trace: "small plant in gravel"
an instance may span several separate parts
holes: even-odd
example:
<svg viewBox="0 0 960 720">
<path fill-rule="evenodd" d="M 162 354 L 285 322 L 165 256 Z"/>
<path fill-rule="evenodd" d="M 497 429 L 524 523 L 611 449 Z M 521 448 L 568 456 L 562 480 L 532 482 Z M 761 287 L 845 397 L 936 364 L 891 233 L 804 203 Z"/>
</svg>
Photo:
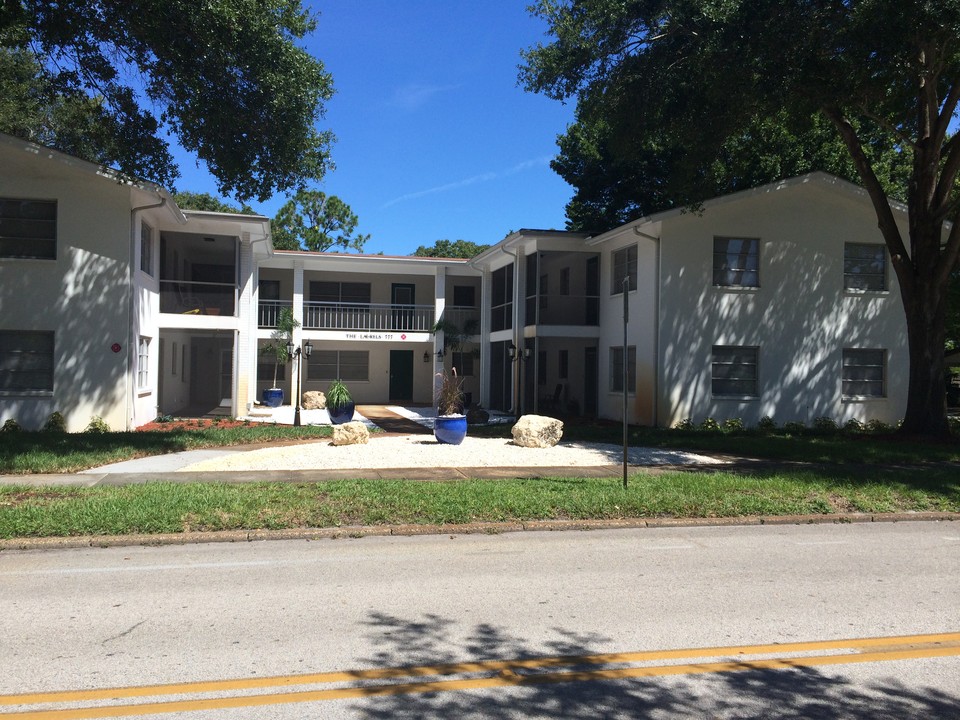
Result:
<svg viewBox="0 0 960 720">
<path fill-rule="evenodd" d="M 745 428 L 744 424 L 741 418 L 729 418 L 723 421 L 722 428 L 724 432 L 736 432 L 743 431 Z"/>
<path fill-rule="evenodd" d="M 674 426 L 674 429 L 684 431 L 692 431 L 696 427 L 691 418 L 684 418 L 676 423 Z"/>
<path fill-rule="evenodd" d="M 90 434 L 104 434 L 110 432 L 111 430 L 110 426 L 99 416 L 93 416 L 90 422 L 85 429 L 84 432 Z"/>
<path fill-rule="evenodd" d="M 54 411 L 49 417 L 42 428 L 43 432 L 58 433 L 66 433 L 66 424 L 64 416 L 58 411 Z"/>
<path fill-rule="evenodd" d="M 699 430 L 705 432 L 718 432 L 720 429 L 720 425 L 718 421 L 712 417 L 707 417 L 701 422 L 699 426 Z"/>
</svg>

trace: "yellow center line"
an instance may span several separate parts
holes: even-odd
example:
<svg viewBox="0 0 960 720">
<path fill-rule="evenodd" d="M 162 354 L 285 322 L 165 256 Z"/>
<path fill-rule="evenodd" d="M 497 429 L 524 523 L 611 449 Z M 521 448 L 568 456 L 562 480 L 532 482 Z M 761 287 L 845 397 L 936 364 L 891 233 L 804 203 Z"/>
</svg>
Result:
<svg viewBox="0 0 960 720">
<path fill-rule="evenodd" d="M 20 720 L 75 720 L 272 705 L 330 700 L 568 682 L 791 668 L 953 656 L 960 656 L 960 632 L 943 634 L 812 642 L 654 651 L 514 660 L 475 662 L 257 678 L 83 691 L 71 691 L 0 696 L 2 703 L 20 705 L 153 695 L 167 695 L 365 680 L 485 672 L 498 673 L 489 677 L 399 683 L 282 693 L 27 712 L 0 713 L 0 718 L 8 717 Z M 672 665 L 545 672 L 534 674 L 516 674 L 515 669 L 539 670 L 590 664 L 607 664 L 655 660 L 805 652 L 841 648 L 857 653 Z"/>
</svg>

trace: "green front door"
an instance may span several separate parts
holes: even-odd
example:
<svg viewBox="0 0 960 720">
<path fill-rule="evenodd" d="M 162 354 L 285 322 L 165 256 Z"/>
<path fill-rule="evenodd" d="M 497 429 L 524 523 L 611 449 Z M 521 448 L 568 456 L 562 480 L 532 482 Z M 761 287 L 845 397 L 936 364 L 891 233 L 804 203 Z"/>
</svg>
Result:
<svg viewBox="0 0 960 720">
<path fill-rule="evenodd" d="M 412 401 L 413 395 L 413 358 L 414 354 L 412 350 L 390 350 L 390 373 L 389 398 L 391 402 L 399 403 Z"/>
</svg>

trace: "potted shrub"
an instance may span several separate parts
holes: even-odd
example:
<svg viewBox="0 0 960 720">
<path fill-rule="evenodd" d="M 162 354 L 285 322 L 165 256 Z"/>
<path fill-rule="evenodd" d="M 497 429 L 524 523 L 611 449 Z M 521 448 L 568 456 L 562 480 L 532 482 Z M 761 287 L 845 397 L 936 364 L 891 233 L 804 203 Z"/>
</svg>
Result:
<svg viewBox="0 0 960 720">
<path fill-rule="evenodd" d="M 272 387 L 263 391 L 262 396 L 262 404 L 272 407 L 278 407 L 283 404 L 284 394 L 283 389 L 277 386 L 278 367 L 282 364 L 286 364 L 290 359 L 287 347 L 288 342 L 292 340 L 294 328 L 301 326 L 299 322 L 293 318 L 292 308 L 280 308 L 277 317 L 276 328 L 271 335 L 271 342 L 263 348 L 262 353 L 274 360 L 274 374 Z"/>
<path fill-rule="evenodd" d="M 467 418 L 463 412 L 464 394 L 462 390 L 462 380 L 457 376 L 456 368 L 452 368 L 450 373 L 442 372 L 437 374 L 438 381 L 437 396 L 437 416 L 435 421 L 434 434 L 438 442 L 456 445 L 461 444 L 466 435 L 467 429 Z"/>
<path fill-rule="evenodd" d="M 343 424 L 352 420 L 355 412 L 355 404 L 352 399 L 351 395 L 347 388 L 341 380 L 337 379 L 331 383 L 326 393 L 326 406 L 330 419 L 333 424 Z"/>
</svg>

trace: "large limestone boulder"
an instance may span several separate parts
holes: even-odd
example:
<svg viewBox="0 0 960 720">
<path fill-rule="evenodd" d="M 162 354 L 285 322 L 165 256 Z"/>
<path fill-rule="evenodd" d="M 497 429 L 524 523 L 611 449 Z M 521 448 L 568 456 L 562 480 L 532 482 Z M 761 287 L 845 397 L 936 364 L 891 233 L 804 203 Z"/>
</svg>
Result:
<svg viewBox="0 0 960 720">
<path fill-rule="evenodd" d="M 369 440 L 369 430 L 363 422 L 357 421 L 349 422 L 333 426 L 332 444 L 336 446 L 358 444 L 367 444 Z"/>
<path fill-rule="evenodd" d="M 512 428 L 513 443 L 524 447 L 539 448 L 554 447 L 562 438 L 563 425 L 562 421 L 549 417 L 537 415 L 523 415 Z"/>
<path fill-rule="evenodd" d="M 302 396 L 301 407 L 306 410 L 319 409 L 326 409 L 326 401 L 325 394 L 320 391 L 306 391 Z"/>
</svg>

